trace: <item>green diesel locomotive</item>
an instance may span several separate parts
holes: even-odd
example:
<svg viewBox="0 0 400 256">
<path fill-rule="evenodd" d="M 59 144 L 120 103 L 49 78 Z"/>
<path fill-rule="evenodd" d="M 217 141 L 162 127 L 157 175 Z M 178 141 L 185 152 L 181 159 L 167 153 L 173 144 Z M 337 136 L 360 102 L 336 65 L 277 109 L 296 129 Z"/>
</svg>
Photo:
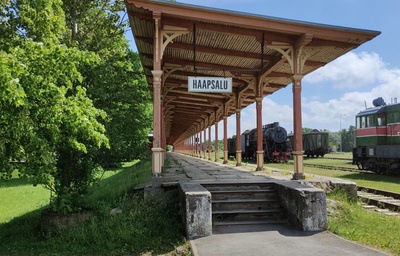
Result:
<svg viewBox="0 0 400 256">
<path fill-rule="evenodd" d="M 374 107 L 368 108 L 360 112 L 356 115 L 356 136 L 355 147 L 353 150 L 353 163 L 357 165 L 359 169 L 366 170 L 370 170 L 376 173 L 386 174 L 393 173 L 399 173 L 400 169 L 400 103 L 393 103 L 388 106 L 381 97 L 374 100 L 373 103 Z"/>
</svg>

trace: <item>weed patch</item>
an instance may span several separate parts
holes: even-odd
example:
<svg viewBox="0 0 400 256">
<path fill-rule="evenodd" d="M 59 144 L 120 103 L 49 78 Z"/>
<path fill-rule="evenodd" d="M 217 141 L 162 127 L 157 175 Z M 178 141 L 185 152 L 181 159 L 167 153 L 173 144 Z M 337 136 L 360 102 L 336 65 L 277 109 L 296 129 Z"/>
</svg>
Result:
<svg viewBox="0 0 400 256">
<path fill-rule="evenodd" d="M 395 255 L 400 255 L 400 241 L 393 238 L 398 236 L 398 232 L 400 229 L 400 219 L 392 216 L 388 216 L 384 214 L 365 210 L 357 201 L 348 199 L 346 193 L 331 193 L 328 197 L 328 229 L 339 236 L 369 246 L 383 250 Z"/>
</svg>

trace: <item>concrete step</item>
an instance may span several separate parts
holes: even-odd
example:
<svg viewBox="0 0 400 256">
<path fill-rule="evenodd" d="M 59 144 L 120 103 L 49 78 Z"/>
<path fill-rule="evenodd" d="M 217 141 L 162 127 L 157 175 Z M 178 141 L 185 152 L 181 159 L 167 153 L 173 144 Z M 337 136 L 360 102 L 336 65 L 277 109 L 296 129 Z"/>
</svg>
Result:
<svg viewBox="0 0 400 256">
<path fill-rule="evenodd" d="M 241 210 L 223 211 L 213 211 L 212 216 L 214 222 L 230 222 L 253 221 L 282 221 L 287 219 L 284 213 L 281 209 L 276 209 L 254 210 L 245 210 Z"/>
<path fill-rule="evenodd" d="M 260 184 L 254 183 L 247 184 L 245 183 L 239 183 L 235 184 L 226 183 L 222 184 L 212 184 L 202 185 L 207 188 L 211 193 L 215 191 L 230 191 L 245 190 L 249 190 L 253 191 L 257 190 L 270 191 L 276 191 L 276 184 L 265 183 L 258 183 Z"/>
<path fill-rule="evenodd" d="M 280 199 L 277 194 L 276 188 L 276 184 L 272 183 L 263 183 L 251 182 L 249 183 L 234 183 L 210 184 L 202 185 L 211 193 L 212 201 L 212 213 L 213 223 L 216 225 L 251 225 L 281 223 L 286 223 L 286 215 Z"/>
<path fill-rule="evenodd" d="M 212 201 L 216 200 L 218 201 L 222 200 L 249 199 L 265 199 L 265 200 L 269 199 L 273 199 L 277 198 L 277 194 L 276 191 L 266 190 L 241 190 L 237 189 L 239 190 L 228 190 L 210 191 L 212 196 Z"/>
<path fill-rule="evenodd" d="M 289 223 L 285 220 L 256 220 L 252 221 L 217 221 L 213 223 L 215 227 L 216 226 L 225 226 L 242 225 L 261 225 L 280 224 L 285 224 Z"/>
<path fill-rule="evenodd" d="M 245 209 L 250 210 L 262 210 L 267 209 L 276 208 L 280 209 L 282 206 L 281 201 L 276 198 L 272 199 L 240 199 L 218 200 L 212 200 L 212 211 L 235 210 Z"/>
</svg>

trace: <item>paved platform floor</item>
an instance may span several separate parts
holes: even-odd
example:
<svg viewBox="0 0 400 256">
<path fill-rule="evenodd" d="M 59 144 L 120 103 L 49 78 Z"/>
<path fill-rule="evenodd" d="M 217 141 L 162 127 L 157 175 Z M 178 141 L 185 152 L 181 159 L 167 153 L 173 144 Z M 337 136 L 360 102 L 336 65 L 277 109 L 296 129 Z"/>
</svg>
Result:
<svg viewBox="0 0 400 256">
<path fill-rule="evenodd" d="M 343 239 L 327 231 L 321 232 L 306 232 L 297 230 L 290 226 L 280 225 L 263 226 L 247 226 L 225 227 L 215 231 L 212 236 L 195 239 L 190 241 L 192 246 L 194 256 L 253 256 L 269 255 L 290 256 L 306 256 L 304 255 L 327 256 L 337 255 L 344 256 L 367 256 L 388 255 L 378 251 Z"/>
<path fill-rule="evenodd" d="M 219 227 L 213 231 L 213 235 L 211 236 L 194 239 L 190 241 L 195 256 L 221 256 L 225 255 L 234 256 L 242 256 L 277 255 L 281 256 L 308 255 L 328 256 L 335 255 L 365 256 L 374 255 L 388 255 L 386 253 L 351 242 L 337 236 L 327 231 L 317 232 L 308 232 L 300 231 L 288 225 L 283 225 L 248 225 Z M 195 180 L 204 181 L 275 179 L 291 179 L 291 174 L 282 174 L 274 171 L 268 172 L 272 175 L 259 175 L 250 171 L 251 167 L 244 166 L 238 167 L 234 166 L 224 165 L 199 158 L 170 152 L 166 155 L 170 163 L 169 167 L 165 172 L 164 176 L 166 184 L 171 184 L 181 181 L 191 181 Z"/>
</svg>

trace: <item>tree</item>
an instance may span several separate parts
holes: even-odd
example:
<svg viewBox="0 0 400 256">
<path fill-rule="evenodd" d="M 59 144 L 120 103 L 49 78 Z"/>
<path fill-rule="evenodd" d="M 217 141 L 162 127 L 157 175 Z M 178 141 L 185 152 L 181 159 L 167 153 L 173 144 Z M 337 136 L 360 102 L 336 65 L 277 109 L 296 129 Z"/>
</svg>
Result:
<svg viewBox="0 0 400 256">
<path fill-rule="evenodd" d="M 342 144 L 342 151 L 348 152 L 352 152 L 352 150 L 354 146 L 355 131 L 355 127 L 350 125 L 348 130 L 344 129 L 343 128 L 341 132 L 340 133 Z"/>
<path fill-rule="evenodd" d="M 302 133 L 310 133 L 314 130 L 313 129 L 304 127 L 303 129 L 302 127 Z"/>
<path fill-rule="evenodd" d="M 50 44 L 58 44 L 63 37 L 66 31 L 64 13 L 62 7 L 62 0 L 37 0 L 33 1 L 29 0 L 8 0 L 0 2 L 0 40 L 2 43 L 2 49 L 6 50 L 14 47 L 25 39 L 30 39 L 36 42 L 41 42 L 47 45 Z"/>
<path fill-rule="evenodd" d="M 127 21 L 119 16 L 125 7 L 122 1 L 110 1 L 106 0 L 86 1 L 64 0 L 67 22 L 71 30 L 72 39 L 70 43 L 82 49 L 96 52 L 100 57 L 100 61 L 96 66 L 84 70 L 84 85 L 88 90 L 88 94 L 93 101 L 95 106 L 107 112 L 107 118 L 103 123 L 106 128 L 106 133 L 110 141 L 110 149 L 102 151 L 98 158 L 106 165 L 114 166 L 122 162 L 145 156 L 148 152 L 148 135 L 151 131 L 152 119 L 151 97 L 140 62 L 138 54 L 130 51 L 123 32 L 127 29 Z"/>
<path fill-rule="evenodd" d="M 18 170 L 22 176 L 32 177 L 35 185 L 40 183 L 55 192 L 53 206 L 57 211 L 66 212 L 78 210 L 82 205 L 80 201 L 92 181 L 94 173 L 103 163 L 124 160 L 130 160 L 146 150 L 141 150 L 143 145 L 147 145 L 147 136 L 151 122 L 150 95 L 140 68 L 138 56 L 128 50 L 128 46 L 123 34 L 125 27 L 123 22 L 119 21 L 119 11 L 124 4 L 120 1 L 99 0 L 95 1 L 61 0 L 11 0 L 0 2 L 0 63 L 1 73 L 0 104 L 3 110 L 0 114 L 0 170 L 4 177 L 10 177 L 13 171 Z M 106 155 L 113 158 L 105 159 Z"/>
<path fill-rule="evenodd" d="M 35 184 L 42 184 L 54 192 L 53 205 L 55 210 L 62 212 L 76 211 L 82 206 L 80 200 L 91 182 L 98 164 L 94 160 L 93 155 L 103 146 L 108 147 L 104 126 L 97 120 L 105 117 L 105 112 L 95 108 L 81 85 L 83 79 L 80 70 L 83 66 L 95 65 L 99 59 L 95 54 L 58 44 L 66 31 L 63 19 L 62 2 L 57 0 L 22 1 L 9 1 L 2 4 L 0 10 L 2 29 L 5 33 L 0 36 L 0 40 L 3 44 L 1 55 L 1 75 L 0 104 L 3 110 L 0 114 L 1 134 L 0 157 L 2 177 L 9 178 L 16 169 L 21 176 L 30 176 Z"/>
<path fill-rule="evenodd" d="M 104 112 L 95 108 L 84 90 L 79 84 L 83 80 L 78 70 L 81 63 L 88 63 L 96 61 L 97 56 L 64 46 L 46 46 L 27 39 L 21 47 L 17 47 L 8 54 L 3 54 L 2 62 L 8 72 L 2 76 L 2 84 L 8 84 L 9 90 L 4 90 L 2 94 L 8 94 L 12 90 L 18 92 L 17 97 L 13 98 L 8 95 L 1 98 L 2 112 L 0 122 L 2 124 L 1 135 L 2 140 L 0 156 L 2 166 L 1 170 L 8 178 L 14 170 L 18 170 L 20 175 L 32 177 L 35 184 L 43 184 L 57 195 L 54 199 L 54 206 L 59 211 L 67 212 L 77 210 L 80 206 L 79 199 L 90 183 L 93 176 L 93 172 L 97 166 L 90 156 L 92 151 L 108 144 L 104 127 L 97 119 L 106 116 Z M 10 64 L 14 65 L 11 69 Z"/>
<path fill-rule="evenodd" d="M 323 131 L 329 132 L 328 141 L 329 147 L 331 147 L 333 151 L 337 151 L 339 147 L 338 148 L 340 141 L 340 137 L 338 133 L 337 132 L 333 132 L 326 130 Z"/>
<path fill-rule="evenodd" d="M 152 119 L 151 97 L 143 75 L 138 56 L 137 54 L 130 51 L 117 53 L 112 57 L 105 59 L 94 69 L 90 70 L 86 77 L 90 79 L 84 81 L 90 95 L 94 100 L 96 107 L 105 110 L 108 116 L 104 124 L 106 128 L 106 133 L 110 140 L 110 149 L 103 151 L 99 156 L 103 163 L 109 165 L 116 165 L 123 161 L 129 161 L 136 158 L 147 156 L 148 152 L 148 136 L 151 131 Z"/>
</svg>

